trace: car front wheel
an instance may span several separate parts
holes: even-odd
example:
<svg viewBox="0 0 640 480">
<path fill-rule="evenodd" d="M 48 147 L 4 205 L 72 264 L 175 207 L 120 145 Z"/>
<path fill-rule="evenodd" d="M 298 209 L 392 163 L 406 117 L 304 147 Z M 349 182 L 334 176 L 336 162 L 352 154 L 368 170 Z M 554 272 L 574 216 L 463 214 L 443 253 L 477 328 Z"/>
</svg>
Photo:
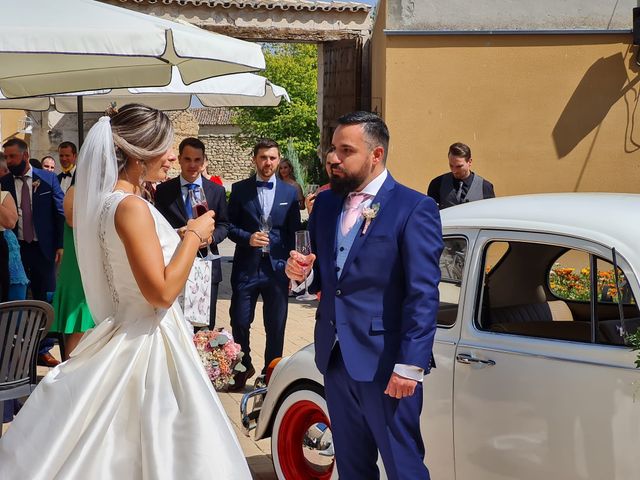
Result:
<svg viewBox="0 0 640 480">
<path fill-rule="evenodd" d="M 278 408 L 273 426 L 271 447 L 273 462 L 279 480 L 329 480 L 338 478 L 334 458 L 334 449 L 327 407 L 322 388 L 316 385 L 303 385 L 288 393 Z"/>
</svg>

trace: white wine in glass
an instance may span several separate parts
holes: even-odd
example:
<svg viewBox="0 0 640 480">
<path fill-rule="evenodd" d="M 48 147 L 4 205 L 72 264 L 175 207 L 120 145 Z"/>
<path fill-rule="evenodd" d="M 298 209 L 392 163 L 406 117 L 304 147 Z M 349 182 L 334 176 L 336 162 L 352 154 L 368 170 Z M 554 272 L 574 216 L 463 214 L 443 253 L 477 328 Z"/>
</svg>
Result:
<svg viewBox="0 0 640 480">
<path fill-rule="evenodd" d="M 260 215 L 260 232 L 266 233 L 268 235 L 272 228 L 272 220 L 270 215 Z M 270 245 L 266 245 L 261 248 L 263 253 L 270 253 Z"/>
</svg>

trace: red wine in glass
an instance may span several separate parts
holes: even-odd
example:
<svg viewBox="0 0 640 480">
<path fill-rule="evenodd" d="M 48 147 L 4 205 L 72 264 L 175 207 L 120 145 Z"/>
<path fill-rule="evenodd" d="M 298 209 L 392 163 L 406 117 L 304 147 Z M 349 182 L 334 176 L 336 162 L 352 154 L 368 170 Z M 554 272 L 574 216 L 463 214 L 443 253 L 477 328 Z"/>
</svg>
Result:
<svg viewBox="0 0 640 480">
<path fill-rule="evenodd" d="M 204 214 L 208 211 L 208 206 L 204 203 L 198 203 L 193 206 L 194 218 L 196 218 Z"/>
<path fill-rule="evenodd" d="M 205 214 L 209 210 L 207 201 L 202 187 L 198 187 L 193 190 L 189 190 L 188 195 L 189 193 L 192 210 L 192 218 L 197 218 Z M 216 255 L 212 253 L 208 244 L 206 245 L 207 255 L 202 259 L 209 260 L 214 260 L 220 258 L 220 255 Z"/>
</svg>

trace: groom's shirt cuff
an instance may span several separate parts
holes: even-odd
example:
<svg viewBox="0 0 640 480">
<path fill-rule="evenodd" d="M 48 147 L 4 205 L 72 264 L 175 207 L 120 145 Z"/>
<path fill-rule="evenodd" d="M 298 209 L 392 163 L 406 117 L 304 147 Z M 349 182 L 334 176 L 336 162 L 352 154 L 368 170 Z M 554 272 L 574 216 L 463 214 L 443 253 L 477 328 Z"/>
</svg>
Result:
<svg viewBox="0 0 640 480">
<path fill-rule="evenodd" d="M 424 381 L 423 380 L 424 374 L 424 370 L 421 368 L 416 366 L 403 364 L 395 364 L 393 371 L 397 374 L 403 377 L 420 382 Z"/>
<path fill-rule="evenodd" d="M 300 283 L 299 283 L 294 280 L 290 280 L 291 282 L 291 291 L 294 293 L 303 293 L 305 289 L 305 283 L 304 281 Z M 307 285 L 311 285 L 313 282 L 314 276 L 314 272 L 312 269 L 307 277 Z"/>
</svg>

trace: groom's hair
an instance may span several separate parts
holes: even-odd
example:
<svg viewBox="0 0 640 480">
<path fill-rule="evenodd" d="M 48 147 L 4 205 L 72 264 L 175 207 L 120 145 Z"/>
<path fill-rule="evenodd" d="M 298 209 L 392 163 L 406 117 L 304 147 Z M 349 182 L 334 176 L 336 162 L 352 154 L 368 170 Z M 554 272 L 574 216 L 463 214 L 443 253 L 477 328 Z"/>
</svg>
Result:
<svg viewBox="0 0 640 480">
<path fill-rule="evenodd" d="M 388 128 L 383 120 L 377 115 L 373 113 L 364 111 L 356 111 L 344 115 L 337 120 L 338 125 L 356 125 L 361 124 L 364 132 L 365 140 L 371 149 L 380 146 L 384 148 L 384 155 L 383 162 L 386 162 L 388 148 L 390 136 Z"/>
</svg>

